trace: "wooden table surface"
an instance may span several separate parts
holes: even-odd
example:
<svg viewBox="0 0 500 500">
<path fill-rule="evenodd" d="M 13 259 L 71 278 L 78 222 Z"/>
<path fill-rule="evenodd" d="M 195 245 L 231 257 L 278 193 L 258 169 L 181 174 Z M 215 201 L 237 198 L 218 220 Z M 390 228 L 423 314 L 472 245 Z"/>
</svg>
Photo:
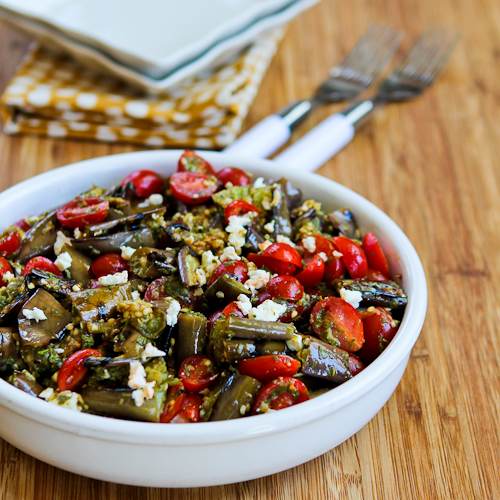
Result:
<svg viewBox="0 0 500 500">
<path fill-rule="evenodd" d="M 326 0 L 293 22 L 265 80 L 247 122 L 248 126 L 294 99 L 308 95 L 333 61 L 338 61 L 371 22 L 387 23 L 406 31 L 405 46 L 419 32 L 430 25 L 447 25 L 459 31 L 463 37 L 439 83 L 415 102 L 387 107 L 359 134 L 354 143 L 320 170 L 321 174 L 341 182 L 376 203 L 402 227 L 417 248 L 426 269 L 430 298 L 427 320 L 400 386 L 382 411 L 357 434 L 331 452 L 298 468 L 259 480 L 222 487 L 191 490 L 142 489 L 99 482 L 57 470 L 26 455 L 5 443 L 0 443 L 0 498 L 21 500 L 48 499 L 157 499 L 288 498 L 488 499 L 499 498 L 498 469 L 498 436 L 495 419 L 498 402 L 498 341 L 499 253 L 500 91 L 500 3 L 493 0 L 349 0 Z M 131 147 L 0 135 L 0 190 L 37 173 L 69 162 L 127 150 Z M 0 85 L 4 86 L 26 48 L 26 39 L 0 26 Z M 309 127 L 334 110 L 334 106 L 308 120 Z"/>
</svg>

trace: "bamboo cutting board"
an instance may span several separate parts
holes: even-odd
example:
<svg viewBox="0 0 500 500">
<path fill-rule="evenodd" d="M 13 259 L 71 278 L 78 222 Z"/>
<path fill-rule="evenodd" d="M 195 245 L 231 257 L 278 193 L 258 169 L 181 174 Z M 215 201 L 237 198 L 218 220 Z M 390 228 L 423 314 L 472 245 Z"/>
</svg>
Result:
<svg viewBox="0 0 500 500">
<path fill-rule="evenodd" d="M 382 498 L 393 499 L 491 499 L 500 497 L 498 477 L 498 363 L 500 211 L 499 201 L 500 145 L 500 3 L 493 0 L 419 0 L 352 0 L 348 2 L 325 0 L 291 25 L 247 121 L 248 126 L 292 100 L 307 95 L 325 75 L 328 67 L 345 53 L 370 22 L 386 23 L 406 31 L 406 47 L 414 35 L 430 25 L 447 25 L 461 32 L 461 41 L 439 83 L 415 102 L 383 109 L 348 148 L 319 171 L 370 198 L 400 224 L 419 251 L 428 275 L 430 302 L 427 320 L 400 386 L 383 410 L 359 433 L 328 454 L 292 470 L 263 479 L 230 486 L 191 490 L 165 490 L 128 487 L 86 479 L 51 467 L 33 459 L 5 443 L 0 443 L 0 500 L 112 499 L 291 499 Z M 81 159 L 133 149 L 127 146 L 0 136 L 0 189 L 47 169 Z M 4 86 L 27 47 L 26 40 L 1 25 L 0 30 L 0 85 Z M 310 127 L 337 107 L 316 114 L 305 125 Z"/>
</svg>

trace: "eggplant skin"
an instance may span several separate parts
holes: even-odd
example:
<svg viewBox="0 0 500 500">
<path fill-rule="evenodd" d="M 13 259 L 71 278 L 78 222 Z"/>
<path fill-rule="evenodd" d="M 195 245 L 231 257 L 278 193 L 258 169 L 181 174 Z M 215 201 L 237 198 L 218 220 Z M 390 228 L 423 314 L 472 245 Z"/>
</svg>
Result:
<svg viewBox="0 0 500 500">
<path fill-rule="evenodd" d="M 405 292 L 396 282 L 392 281 L 348 280 L 340 280 L 335 283 L 335 287 L 338 292 L 342 289 L 353 291 L 359 291 L 362 296 L 362 304 L 365 306 L 374 306 L 387 307 L 394 309 L 406 306 L 408 300 Z"/>
<path fill-rule="evenodd" d="M 19 361 L 19 336 L 14 328 L 6 327 L 0 327 L 0 372 L 11 371 Z"/>
</svg>

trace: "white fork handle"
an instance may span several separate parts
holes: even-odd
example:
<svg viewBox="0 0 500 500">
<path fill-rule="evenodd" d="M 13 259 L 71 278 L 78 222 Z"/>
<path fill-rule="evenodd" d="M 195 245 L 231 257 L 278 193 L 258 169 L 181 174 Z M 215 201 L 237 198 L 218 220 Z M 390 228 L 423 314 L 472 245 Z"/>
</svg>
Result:
<svg viewBox="0 0 500 500">
<path fill-rule="evenodd" d="M 291 135 L 291 131 L 286 121 L 280 115 L 270 115 L 258 123 L 225 149 L 225 152 L 235 153 L 250 156 L 254 158 L 266 158 L 288 141 Z"/>
<path fill-rule="evenodd" d="M 345 147 L 353 138 L 355 134 L 355 128 L 350 120 L 343 114 L 337 113 L 327 118 L 317 126 L 275 158 L 276 161 L 291 168 L 300 168 L 301 170 L 314 171 Z"/>
</svg>

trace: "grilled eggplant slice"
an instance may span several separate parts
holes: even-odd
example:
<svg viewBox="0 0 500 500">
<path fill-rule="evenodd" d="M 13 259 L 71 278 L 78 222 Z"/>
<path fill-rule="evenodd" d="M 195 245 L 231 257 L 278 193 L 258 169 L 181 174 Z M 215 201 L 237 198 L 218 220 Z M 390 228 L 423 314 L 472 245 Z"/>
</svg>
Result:
<svg viewBox="0 0 500 500">
<path fill-rule="evenodd" d="M 27 232 L 24 237 L 22 246 L 18 257 L 21 262 L 25 262 L 35 256 L 44 255 L 52 251 L 57 236 L 56 223 L 56 215 L 55 211 L 52 211 L 32 226 Z"/>
<path fill-rule="evenodd" d="M 395 281 L 379 281 L 357 280 L 340 280 L 335 283 L 336 290 L 340 292 L 341 289 L 360 292 L 362 296 L 362 304 L 365 306 L 379 306 L 394 309 L 402 307 L 407 304 L 407 296 L 403 289 Z"/>
</svg>

